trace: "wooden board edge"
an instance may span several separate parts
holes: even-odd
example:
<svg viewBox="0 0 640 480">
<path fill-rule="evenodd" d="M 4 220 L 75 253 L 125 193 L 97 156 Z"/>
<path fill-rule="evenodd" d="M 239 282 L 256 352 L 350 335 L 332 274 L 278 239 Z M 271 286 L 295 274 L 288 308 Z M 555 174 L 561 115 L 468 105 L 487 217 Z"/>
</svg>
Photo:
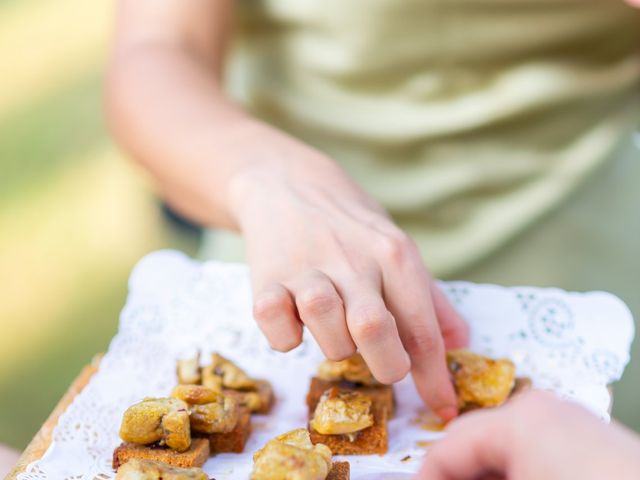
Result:
<svg viewBox="0 0 640 480">
<path fill-rule="evenodd" d="M 103 354 L 98 354 L 93 359 L 89 365 L 85 366 L 78 376 L 74 380 L 70 387 L 58 403 L 53 411 L 18 459 L 18 461 L 13 468 L 5 478 L 5 480 L 16 480 L 18 475 L 24 471 L 30 463 L 42 457 L 48 448 L 51 442 L 53 429 L 57 424 L 59 417 L 63 414 L 74 399 L 84 388 L 98 369 Z"/>
</svg>

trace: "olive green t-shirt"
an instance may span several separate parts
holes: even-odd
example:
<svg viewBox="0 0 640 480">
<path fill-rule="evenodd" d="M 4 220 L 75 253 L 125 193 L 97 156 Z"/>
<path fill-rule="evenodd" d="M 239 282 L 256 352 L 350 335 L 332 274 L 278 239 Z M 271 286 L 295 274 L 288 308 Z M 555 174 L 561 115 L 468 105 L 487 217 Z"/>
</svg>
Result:
<svg viewBox="0 0 640 480">
<path fill-rule="evenodd" d="M 588 176 L 604 163 L 635 119 L 640 118 L 640 11 L 627 6 L 622 0 L 247 0 L 237 2 L 237 43 L 230 69 L 230 87 L 255 115 L 331 155 L 366 190 L 387 208 L 397 223 L 416 240 L 428 265 L 438 275 L 448 275 L 487 255 L 565 199 Z M 232 235 L 217 231 L 210 239 L 206 255 L 227 259 L 240 259 L 241 245 Z"/>
</svg>

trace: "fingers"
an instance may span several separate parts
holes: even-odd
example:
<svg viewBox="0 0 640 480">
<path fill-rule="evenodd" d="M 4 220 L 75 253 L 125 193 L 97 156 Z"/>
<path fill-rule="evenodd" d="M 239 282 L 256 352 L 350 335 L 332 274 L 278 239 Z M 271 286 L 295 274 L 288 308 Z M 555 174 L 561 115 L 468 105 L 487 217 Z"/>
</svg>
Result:
<svg viewBox="0 0 640 480">
<path fill-rule="evenodd" d="M 333 272 L 329 275 L 317 269 L 310 268 L 290 281 L 266 282 L 260 277 L 259 285 L 269 285 L 256 295 L 255 315 L 260 326 L 273 348 L 284 352 L 300 344 L 302 333 L 301 323 L 308 327 L 327 357 L 333 360 L 347 358 L 358 349 L 376 378 L 383 383 L 391 383 L 402 379 L 411 368 L 420 395 L 434 412 L 447 421 L 457 415 L 457 402 L 446 365 L 443 331 L 448 347 L 466 346 L 468 338 L 467 328 L 440 290 L 435 287 L 415 247 L 404 234 L 384 237 L 377 264 L 367 273 Z"/>
<path fill-rule="evenodd" d="M 349 357 L 359 350 L 375 377 L 382 383 L 392 383 L 405 377 L 410 368 L 410 362 L 402 344 L 394 318 L 387 309 L 382 298 L 379 282 L 374 280 L 375 275 L 355 277 L 343 275 L 349 279 L 339 283 L 339 289 L 327 275 L 316 269 L 311 269 L 288 282 L 270 283 L 256 295 L 254 315 L 261 329 L 274 349 L 287 352 L 301 342 L 301 322 L 310 330 L 326 357 L 332 360 L 339 360 Z"/>
<path fill-rule="evenodd" d="M 580 462 L 588 449 L 589 438 L 597 438 L 599 442 L 612 442 L 612 438 L 607 439 L 607 427 L 584 409 L 562 400 L 547 392 L 530 391 L 498 408 L 470 413 L 452 423 L 445 437 L 432 448 L 426 458 L 419 478 L 439 480 L 459 480 L 485 478 L 586 478 L 586 473 L 579 472 L 567 459 L 574 457 Z M 610 478 L 595 473 L 594 478 Z M 606 465 L 606 471 L 611 472 L 613 468 Z"/>
<path fill-rule="evenodd" d="M 325 274 L 317 270 L 312 269 L 294 281 L 290 286 L 294 296 L 300 319 L 309 329 L 327 358 L 331 360 L 341 360 L 355 354 L 356 348 L 350 336 L 346 323 L 343 302 L 332 282 Z"/>
<path fill-rule="evenodd" d="M 512 444 L 509 429 L 509 413 L 501 408 L 493 411 L 487 411 L 468 414 L 464 418 L 457 420 L 447 432 L 445 438 L 435 444 L 426 457 L 418 478 L 433 480 L 472 480 L 480 478 L 502 478 L 506 476 L 511 454 Z"/>
<path fill-rule="evenodd" d="M 467 324 L 453 307 L 447 298 L 432 278 L 430 278 L 430 291 L 437 319 L 444 342 L 446 350 L 467 347 L 469 342 L 469 329 Z"/>
<path fill-rule="evenodd" d="M 446 365 L 444 344 L 430 292 L 431 279 L 423 264 L 416 247 L 406 236 L 399 234 L 394 237 L 387 238 L 388 244 L 381 251 L 380 261 L 382 266 L 384 296 L 390 310 L 396 318 L 398 330 L 403 344 L 411 359 L 411 369 L 417 389 L 426 404 L 439 416 L 444 420 L 449 420 L 457 415 L 457 401 Z M 451 333 L 453 328 L 459 337 L 456 341 L 462 341 L 462 335 L 458 334 L 458 323 L 443 297 L 438 297 L 438 305 L 447 318 L 447 327 Z"/>
<path fill-rule="evenodd" d="M 443 420 L 448 421 L 458 415 L 457 400 L 446 364 L 443 341 L 432 310 L 427 309 L 425 314 L 419 317 L 413 316 L 413 312 L 403 312 L 403 308 L 398 308 L 400 321 L 399 326 L 403 342 L 411 359 L 411 369 L 418 392 L 429 407 Z"/>
<path fill-rule="evenodd" d="M 390 384 L 404 378 L 409 371 L 410 365 L 409 359 L 403 347 L 394 318 L 387 309 L 381 296 L 380 287 L 363 277 L 340 283 L 342 296 L 344 301 L 348 328 L 352 338 L 375 378 L 382 383 Z"/>
<path fill-rule="evenodd" d="M 255 294 L 253 314 L 259 326 L 272 348 L 282 352 L 290 351 L 302 342 L 302 326 L 299 321 L 293 300 L 289 291 L 281 283 L 270 283 Z"/>
</svg>

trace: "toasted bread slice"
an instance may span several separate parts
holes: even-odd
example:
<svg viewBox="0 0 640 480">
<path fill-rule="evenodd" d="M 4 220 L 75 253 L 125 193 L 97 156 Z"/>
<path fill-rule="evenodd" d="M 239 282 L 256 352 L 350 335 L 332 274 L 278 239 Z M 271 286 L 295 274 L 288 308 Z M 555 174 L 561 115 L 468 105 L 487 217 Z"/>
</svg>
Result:
<svg viewBox="0 0 640 480">
<path fill-rule="evenodd" d="M 210 443 L 210 448 L 211 454 L 220 453 L 242 453 L 251 432 L 251 413 L 247 407 L 240 407 L 239 411 L 238 420 L 235 428 L 231 432 L 225 433 L 215 433 L 211 434 L 207 437 Z"/>
<path fill-rule="evenodd" d="M 355 433 L 351 439 L 349 435 L 344 434 L 334 435 L 324 435 L 314 431 L 310 426 L 309 429 L 312 444 L 323 443 L 328 447 L 334 455 L 356 455 L 383 454 L 388 451 L 388 433 L 387 426 L 388 412 L 385 406 L 373 403 L 371 409 L 374 419 L 374 425 Z"/>
<path fill-rule="evenodd" d="M 238 399 L 241 404 L 249 407 L 252 413 L 263 414 L 269 413 L 274 403 L 274 396 L 271 384 L 265 380 L 256 380 L 256 389 L 248 391 L 228 389 L 223 389 L 224 393 Z"/>
<path fill-rule="evenodd" d="M 334 462 L 330 471 L 325 480 L 350 480 L 350 466 L 349 462 Z"/>
<path fill-rule="evenodd" d="M 209 442 L 205 439 L 193 438 L 189 449 L 184 452 L 178 452 L 165 447 L 161 447 L 153 445 L 148 446 L 129 443 L 123 443 L 114 450 L 113 457 L 113 468 L 117 470 L 121 465 L 132 459 L 153 460 L 163 462 L 173 466 L 186 468 L 193 467 L 200 467 L 205 463 L 209 456 L 210 452 Z"/>
<path fill-rule="evenodd" d="M 149 480 L 153 479 L 158 480 L 209 480 L 209 476 L 198 467 L 185 468 L 172 466 L 165 463 L 153 460 L 143 460 L 135 458 L 128 461 L 119 467 L 116 475 L 115 480 Z"/>
<path fill-rule="evenodd" d="M 312 377 L 309 390 L 306 398 L 306 402 L 309 408 L 309 414 L 312 415 L 322 394 L 327 390 L 333 387 L 337 387 L 341 390 L 351 390 L 359 392 L 371 398 L 373 403 L 382 408 L 386 409 L 388 413 L 388 417 L 392 417 L 395 410 L 395 400 L 392 386 L 388 385 L 368 386 L 364 386 L 342 381 L 329 381 L 323 380 L 317 377 Z"/>
</svg>

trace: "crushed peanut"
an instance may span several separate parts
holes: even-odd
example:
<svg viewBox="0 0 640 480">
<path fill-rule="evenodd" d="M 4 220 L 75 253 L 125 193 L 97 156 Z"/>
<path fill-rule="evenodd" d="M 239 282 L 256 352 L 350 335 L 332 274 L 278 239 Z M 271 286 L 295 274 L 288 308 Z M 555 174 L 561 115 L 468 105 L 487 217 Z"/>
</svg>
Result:
<svg viewBox="0 0 640 480">
<path fill-rule="evenodd" d="M 171 397 L 182 400 L 190 405 L 197 405 L 209 403 L 217 401 L 220 395 L 218 391 L 210 388 L 198 385 L 178 385 L 172 390 Z"/>
</svg>

